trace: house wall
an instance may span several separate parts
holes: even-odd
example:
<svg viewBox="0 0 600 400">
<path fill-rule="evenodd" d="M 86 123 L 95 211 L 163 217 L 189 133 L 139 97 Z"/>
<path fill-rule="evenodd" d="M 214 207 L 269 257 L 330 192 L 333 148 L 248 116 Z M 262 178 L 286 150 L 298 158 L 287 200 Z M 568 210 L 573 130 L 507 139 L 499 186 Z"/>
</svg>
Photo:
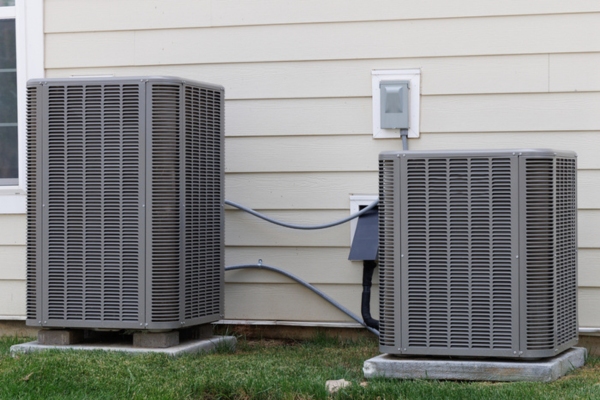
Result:
<svg viewBox="0 0 600 400">
<path fill-rule="evenodd" d="M 172 75 L 221 84 L 226 87 L 226 198 L 246 205 L 279 219 L 301 223 L 324 222 L 349 215 L 349 194 L 377 194 L 377 153 L 401 148 L 400 139 L 372 139 L 371 70 L 415 68 L 421 69 L 421 138 L 408 141 L 411 149 L 438 149 L 544 147 L 575 150 L 579 155 L 580 326 L 600 327 L 600 273 L 597 268 L 600 257 L 600 157 L 596 156 L 600 145 L 600 40 L 600 2 L 593 0 L 526 2 L 515 0 L 496 2 L 476 0 L 376 1 L 186 0 L 171 1 L 125 0 L 45 0 L 46 77 L 105 74 L 124 75 Z M 262 261 L 280 267 L 311 282 L 359 314 L 362 264 L 348 261 L 350 230 L 349 224 L 322 231 L 292 231 L 265 223 L 240 211 L 226 209 L 226 265 Z M 347 317 L 306 290 L 274 273 L 239 271 L 226 273 L 226 319 L 318 321 L 348 321 Z M 12 252 L 12 267 L 0 269 L 0 314 L 24 314 L 24 242 L 12 243 L 12 234 L 0 232 L 1 251 Z M 1 225 L 10 217 L 24 231 L 25 221 L 23 216 L 2 216 Z M 13 293 L 15 305 L 6 307 L 5 293 Z"/>
<path fill-rule="evenodd" d="M 26 219 L 24 215 L 5 215 L 0 215 L 0 319 L 17 320 L 25 318 L 25 281 L 26 275 L 25 270 L 26 256 L 25 252 L 26 234 Z"/>
</svg>

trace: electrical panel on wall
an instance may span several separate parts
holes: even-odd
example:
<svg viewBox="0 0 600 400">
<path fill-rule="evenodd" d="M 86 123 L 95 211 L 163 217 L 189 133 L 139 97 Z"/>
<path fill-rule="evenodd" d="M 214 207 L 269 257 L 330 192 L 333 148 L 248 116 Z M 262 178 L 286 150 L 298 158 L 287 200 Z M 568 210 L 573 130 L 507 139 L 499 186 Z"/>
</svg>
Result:
<svg viewBox="0 0 600 400">
<path fill-rule="evenodd" d="M 408 129 L 408 138 L 418 138 L 420 134 L 420 69 L 408 69 L 406 70 L 372 70 L 372 93 L 373 127 L 373 138 L 377 139 L 388 138 L 400 138 L 399 129 Z"/>
</svg>

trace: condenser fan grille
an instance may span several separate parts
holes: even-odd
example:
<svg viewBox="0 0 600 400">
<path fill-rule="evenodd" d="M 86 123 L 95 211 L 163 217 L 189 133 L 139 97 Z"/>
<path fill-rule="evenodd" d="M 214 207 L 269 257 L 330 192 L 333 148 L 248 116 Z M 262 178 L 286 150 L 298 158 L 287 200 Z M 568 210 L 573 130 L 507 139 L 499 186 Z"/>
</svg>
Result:
<svg viewBox="0 0 600 400">
<path fill-rule="evenodd" d="M 511 161 L 505 158 L 438 158 L 432 159 L 412 159 L 407 161 L 406 190 L 406 249 L 408 290 L 406 307 L 408 339 L 409 346 L 443 348 L 510 349 L 512 344 L 512 327 L 511 310 L 514 296 L 511 272 L 512 214 L 511 203 L 514 195 L 511 185 Z"/>
<path fill-rule="evenodd" d="M 44 185 L 46 241 L 47 291 L 48 318 L 52 320 L 87 321 L 135 321 L 139 320 L 140 220 L 139 209 L 141 204 L 139 85 L 53 85 L 48 87 L 47 147 L 44 154 L 48 171 Z"/>
</svg>

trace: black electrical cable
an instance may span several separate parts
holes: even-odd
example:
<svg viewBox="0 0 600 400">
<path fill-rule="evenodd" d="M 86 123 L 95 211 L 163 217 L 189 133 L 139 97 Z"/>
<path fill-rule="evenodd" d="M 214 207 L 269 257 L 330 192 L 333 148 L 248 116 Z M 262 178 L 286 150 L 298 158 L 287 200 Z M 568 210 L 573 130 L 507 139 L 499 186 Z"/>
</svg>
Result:
<svg viewBox="0 0 600 400">
<path fill-rule="evenodd" d="M 371 317 L 370 308 L 370 303 L 372 280 L 373 274 L 376 266 L 376 262 L 372 260 L 363 260 L 363 282 L 362 280 L 363 289 L 361 303 L 361 312 L 363 320 L 367 326 L 379 330 L 379 322 Z"/>
<path fill-rule="evenodd" d="M 354 320 L 362 325 L 368 330 L 378 336 L 379 336 L 379 331 L 369 326 L 359 317 L 342 305 L 328 295 L 302 279 L 288 272 L 278 268 L 258 263 L 260 264 L 245 264 L 229 266 L 225 267 L 225 271 L 229 271 L 245 269 L 260 269 L 267 270 L 281 274 L 293 280 L 312 291 L 347 315 Z"/>
</svg>

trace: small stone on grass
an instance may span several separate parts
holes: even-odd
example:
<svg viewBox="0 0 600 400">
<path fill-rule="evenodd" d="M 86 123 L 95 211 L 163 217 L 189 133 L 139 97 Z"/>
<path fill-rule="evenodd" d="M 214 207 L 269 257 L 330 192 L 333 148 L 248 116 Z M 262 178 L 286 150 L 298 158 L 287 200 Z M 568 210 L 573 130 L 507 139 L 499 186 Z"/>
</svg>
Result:
<svg viewBox="0 0 600 400">
<path fill-rule="evenodd" d="M 340 379 L 338 380 L 332 380 L 326 381 L 326 387 L 329 392 L 330 393 L 334 393 L 338 391 L 339 389 L 344 388 L 351 385 L 352 383 L 344 379 Z"/>
</svg>

